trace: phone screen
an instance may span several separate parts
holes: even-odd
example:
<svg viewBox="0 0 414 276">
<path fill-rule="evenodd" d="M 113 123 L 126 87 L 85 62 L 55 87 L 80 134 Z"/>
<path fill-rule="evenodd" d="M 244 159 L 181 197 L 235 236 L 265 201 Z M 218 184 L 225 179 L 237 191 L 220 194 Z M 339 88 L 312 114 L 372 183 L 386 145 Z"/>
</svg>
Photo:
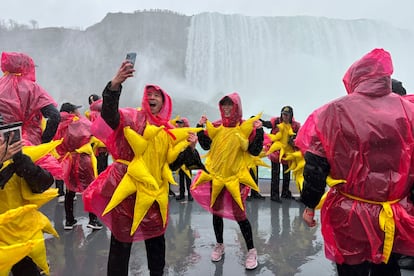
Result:
<svg viewBox="0 0 414 276">
<path fill-rule="evenodd" d="M 133 68 L 135 64 L 136 56 L 137 54 L 134 52 L 129 52 L 131 53 L 127 53 L 126 57 L 126 61 L 127 60 L 131 63 L 132 63 Z"/>
<path fill-rule="evenodd" d="M 13 123 L 0 125 L 0 135 L 4 136 L 3 137 L 3 140 L 9 142 L 7 143 L 12 144 L 20 140 L 21 138 L 21 130 L 22 122 L 17 122 Z M 15 135 L 10 135 L 13 133 Z"/>
<path fill-rule="evenodd" d="M 16 142 L 20 141 L 21 137 L 20 133 L 20 129 L 15 129 L 4 133 L 4 139 L 7 141 L 9 141 L 9 144 L 12 144 Z M 13 133 L 15 135 L 10 135 Z"/>
</svg>

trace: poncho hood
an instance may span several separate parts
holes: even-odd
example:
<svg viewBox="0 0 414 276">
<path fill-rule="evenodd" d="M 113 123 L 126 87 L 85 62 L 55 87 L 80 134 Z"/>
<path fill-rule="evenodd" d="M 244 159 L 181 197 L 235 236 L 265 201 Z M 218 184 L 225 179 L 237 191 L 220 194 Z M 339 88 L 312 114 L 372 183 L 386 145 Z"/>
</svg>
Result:
<svg viewBox="0 0 414 276">
<path fill-rule="evenodd" d="M 382 49 L 374 49 L 359 60 L 353 63 L 344 75 L 343 80 L 346 90 L 348 94 L 355 93 L 362 93 L 371 96 L 380 96 L 391 93 L 391 75 L 393 72 L 393 66 L 390 54 L 386 51 Z"/>
<path fill-rule="evenodd" d="M 3 52 L 1 58 L 1 68 L 4 74 L 13 74 L 17 75 L 18 74 L 27 79 L 32 81 L 36 81 L 35 70 L 35 65 L 31 57 L 23 53 L 11 52 Z"/>
<path fill-rule="evenodd" d="M 232 93 L 227 95 L 220 99 L 219 104 L 219 109 L 221 114 L 221 123 L 226 127 L 235 127 L 237 124 L 242 122 L 242 109 L 241 100 L 239 95 L 236 91 Z M 233 103 L 233 109 L 232 109 L 230 117 L 225 117 L 221 102 L 227 98 L 230 99 Z M 215 123 L 219 123 L 220 121 L 219 121 Z"/>
<path fill-rule="evenodd" d="M 25 54 L 21 53 L 11 53 L 3 52 L 1 58 L 1 67 L 4 73 L 0 80 L 0 112 L 4 119 L 4 123 L 10 123 L 19 121 L 23 122 L 22 131 L 22 138 L 26 141 L 26 145 L 36 145 L 41 143 L 42 130 L 41 125 L 42 118 L 41 109 L 46 106 L 51 104 L 57 106 L 56 102 L 53 99 L 42 87 L 35 82 L 35 68 L 33 60 Z"/>
<path fill-rule="evenodd" d="M 148 122 L 157 126 L 161 126 L 162 125 L 169 129 L 169 128 L 173 128 L 169 121 L 170 121 L 172 112 L 172 101 L 169 95 L 160 87 L 156 85 L 150 84 L 149 84 L 145 86 L 144 90 L 144 94 L 142 100 L 142 107 L 146 115 L 147 119 Z M 161 92 L 163 96 L 163 100 L 164 102 L 162 107 L 160 111 L 157 115 L 153 115 L 150 110 L 151 110 L 150 107 L 147 95 L 147 90 L 151 87 L 152 87 Z"/>
</svg>

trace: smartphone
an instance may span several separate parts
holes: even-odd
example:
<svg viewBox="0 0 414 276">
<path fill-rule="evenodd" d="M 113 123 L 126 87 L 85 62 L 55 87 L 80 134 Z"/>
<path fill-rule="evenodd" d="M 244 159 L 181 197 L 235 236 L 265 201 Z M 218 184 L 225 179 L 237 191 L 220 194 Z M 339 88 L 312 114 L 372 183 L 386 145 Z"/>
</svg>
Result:
<svg viewBox="0 0 414 276">
<path fill-rule="evenodd" d="M 136 55 L 138 55 L 134 52 L 129 52 L 131 53 L 127 53 L 126 57 L 126 61 L 127 59 L 132 65 L 132 67 L 134 67 L 136 59 Z"/>
<path fill-rule="evenodd" d="M 14 143 L 21 140 L 21 130 L 22 122 L 15 122 L 13 123 L 0 125 L 0 133 L 3 137 L 4 141 L 5 141 L 9 144 L 13 144 Z M 11 133 L 14 133 L 14 135 L 11 135 Z"/>
</svg>

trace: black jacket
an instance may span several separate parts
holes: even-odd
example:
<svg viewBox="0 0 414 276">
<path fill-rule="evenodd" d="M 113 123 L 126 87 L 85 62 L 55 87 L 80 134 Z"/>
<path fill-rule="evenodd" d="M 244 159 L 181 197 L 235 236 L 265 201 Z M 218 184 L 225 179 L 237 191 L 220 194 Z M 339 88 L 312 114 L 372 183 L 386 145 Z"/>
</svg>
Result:
<svg viewBox="0 0 414 276">
<path fill-rule="evenodd" d="M 329 174 L 330 170 L 330 166 L 326 158 L 318 156 L 309 152 L 306 152 L 304 157 L 306 162 L 303 173 L 304 179 L 303 188 L 301 192 L 301 200 L 306 206 L 311 208 L 315 208 L 318 204 L 325 191 L 326 183 L 326 179 Z"/>
</svg>

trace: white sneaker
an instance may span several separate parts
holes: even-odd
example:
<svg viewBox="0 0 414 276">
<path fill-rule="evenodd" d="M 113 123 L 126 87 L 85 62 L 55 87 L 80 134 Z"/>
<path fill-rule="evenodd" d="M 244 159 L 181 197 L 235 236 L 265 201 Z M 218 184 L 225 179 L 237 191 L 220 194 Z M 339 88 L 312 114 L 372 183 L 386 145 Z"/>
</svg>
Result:
<svg viewBox="0 0 414 276">
<path fill-rule="evenodd" d="M 255 269 L 258 265 L 257 258 L 257 250 L 254 248 L 253 248 L 248 251 L 248 252 L 245 263 L 245 267 L 247 270 L 251 270 Z"/>
<path fill-rule="evenodd" d="M 65 197 L 63 194 L 62 196 L 58 196 L 58 203 L 64 203 L 65 201 Z"/>
<path fill-rule="evenodd" d="M 224 245 L 221 243 L 217 243 L 214 247 L 213 251 L 211 255 L 211 259 L 213 262 L 217 262 L 221 260 L 223 255 L 224 255 Z"/>
</svg>

